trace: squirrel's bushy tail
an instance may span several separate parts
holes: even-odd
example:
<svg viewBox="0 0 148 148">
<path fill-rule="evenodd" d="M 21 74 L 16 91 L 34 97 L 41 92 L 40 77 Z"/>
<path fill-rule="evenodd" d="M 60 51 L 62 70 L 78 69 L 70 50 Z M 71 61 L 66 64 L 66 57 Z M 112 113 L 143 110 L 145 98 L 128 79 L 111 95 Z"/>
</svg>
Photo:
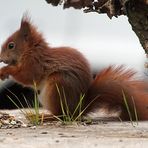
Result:
<svg viewBox="0 0 148 148">
<path fill-rule="evenodd" d="M 136 73 L 132 70 L 128 70 L 124 68 L 124 66 L 117 67 L 111 66 L 101 71 L 96 77 L 89 89 L 87 94 L 86 99 L 87 104 L 84 105 L 87 106 L 87 110 L 85 113 L 87 114 L 98 110 L 103 107 L 109 113 L 114 110 L 119 112 L 119 117 L 123 120 L 129 120 L 130 116 L 132 117 L 132 120 L 135 120 L 135 117 L 137 115 L 139 120 L 148 120 L 148 87 L 147 83 L 142 80 L 138 80 L 134 77 Z M 136 115 L 135 114 L 136 111 Z"/>
</svg>

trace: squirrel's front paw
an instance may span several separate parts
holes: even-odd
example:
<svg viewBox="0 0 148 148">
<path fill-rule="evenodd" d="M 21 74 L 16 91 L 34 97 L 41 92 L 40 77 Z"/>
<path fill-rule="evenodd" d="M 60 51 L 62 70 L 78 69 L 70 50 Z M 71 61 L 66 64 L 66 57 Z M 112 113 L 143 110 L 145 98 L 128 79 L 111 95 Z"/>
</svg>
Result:
<svg viewBox="0 0 148 148">
<path fill-rule="evenodd" d="M 1 69 L 0 72 L 0 79 L 3 80 L 8 79 L 9 75 L 6 73 Z"/>
</svg>

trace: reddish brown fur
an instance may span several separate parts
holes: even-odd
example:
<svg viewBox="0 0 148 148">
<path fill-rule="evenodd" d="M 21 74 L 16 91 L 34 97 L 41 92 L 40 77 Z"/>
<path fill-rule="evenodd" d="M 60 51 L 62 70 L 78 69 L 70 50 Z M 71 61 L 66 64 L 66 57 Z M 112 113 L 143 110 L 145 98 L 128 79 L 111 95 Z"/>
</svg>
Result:
<svg viewBox="0 0 148 148">
<path fill-rule="evenodd" d="M 90 99 L 91 98 L 95 98 L 99 93 L 99 95 L 92 105 L 92 106 L 89 107 L 89 111 L 93 111 L 96 108 L 101 107 L 102 104 L 108 106 L 109 111 L 110 110 L 115 109 L 121 109 L 121 118 L 125 120 L 129 120 L 129 116 L 123 99 L 123 93 L 125 94 L 131 113 L 133 116 L 134 121 L 135 120 L 134 107 L 134 101 L 136 106 L 138 116 L 140 120 L 147 120 L 148 118 L 148 89 L 147 84 L 143 81 L 134 79 L 135 74 L 136 73 L 131 70 L 125 70 L 124 67 L 120 66 L 121 67 L 117 67 L 109 66 L 111 67 L 105 69 L 98 74 L 92 85 L 88 91 L 87 98 L 86 102 L 88 103 Z"/>
<path fill-rule="evenodd" d="M 32 86 L 35 80 L 37 88 L 41 90 L 41 96 L 40 101 L 44 107 L 50 110 L 53 114 L 58 115 L 62 114 L 59 97 L 56 86 L 58 86 L 60 90 L 62 98 L 63 98 L 65 92 L 66 97 L 70 111 L 73 112 L 79 101 L 80 95 L 85 93 L 86 95 L 82 109 L 84 109 L 95 97 L 96 99 L 89 106 L 84 114 L 86 114 L 99 108 L 105 103 L 109 110 L 116 109 L 116 110 L 121 109 L 121 118 L 126 120 L 130 118 L 129 117 L 125 108 L 123 97 L 123 92 L 124 92 L 128 100 L 129 105 L 132 112 L 133 108 L 132 96 L 134 98 L 139 119 L 144 120 L 148 120 L 148 111 L 147 107 L 148 103 L 148 94 L 146 91 L 147 85 L 142 81 L 133 79 L 134 72 L 130 70 L 126 70 L 122 67 L 110 67 L 102 71 L 97 75 L 96 79 L 92 82 L 92 74 L 88 63 L 81 53 L 74 49 L 67 47 L 61 47 L 57 48 L 49 47 L 40 33 L 38 33 L 36 28 L 32 25 L 28 17 L 24 16 L 22 20 L 20 29 L 10 36 L 3 45 L 1 55 L 1 61 L 8 63 L 8 66 L 4 67 L 0 70 L 0 75 L 1 79 L 5 79 L 10 74 L 15 80 L 24 85 Z M 11 49 L 8 49 L 8 44 L 11 42 L 15 43 L 15 47 Z"/>
</svg>

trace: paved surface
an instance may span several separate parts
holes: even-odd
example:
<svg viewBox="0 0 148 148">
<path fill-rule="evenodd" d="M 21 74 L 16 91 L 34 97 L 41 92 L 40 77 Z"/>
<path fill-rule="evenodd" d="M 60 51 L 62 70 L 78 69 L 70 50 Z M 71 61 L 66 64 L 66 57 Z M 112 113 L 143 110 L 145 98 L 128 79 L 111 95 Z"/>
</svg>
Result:
<svg viewBox="0 0 148 148">
<path fill-rule="evenodd" d="M 147 148 L 148 146 L 148 122 L 139 122 L 139 125 L 135 126 L 135 127 L 130 124 L 132 123 L 111 122 L 107 122 L 105 123 L 100 123 L 96 125 L 89 125 L 85 126 L 81 125 L 69 125 L 65 126 L 59 125 L 48 125 L 28 128 L 6 129 L 0 129 L 0 148 L 97 148 L 95 147 L 102 148 L 106 148 L 104 147 L 113 148 L 125 148 L 123 147 L 132 148 Z"/>
</svg>

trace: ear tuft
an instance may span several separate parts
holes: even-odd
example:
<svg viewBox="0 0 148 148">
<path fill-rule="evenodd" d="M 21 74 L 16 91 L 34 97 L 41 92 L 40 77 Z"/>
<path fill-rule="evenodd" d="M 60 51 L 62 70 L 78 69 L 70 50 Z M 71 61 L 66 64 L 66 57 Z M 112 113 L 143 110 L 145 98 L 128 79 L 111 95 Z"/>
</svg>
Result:
<svg viewBox="0 0 148 148">
<path fill-rule="evenodd" d="M 31 18 L 29 17 L 29 13 L 27 12 L 25 12 L 22 18 L 21 22 L 20 33 L 22 34 L 20 34 L 22 38 L 25 38 L 23 39 L 27 40 L 31 34 Z"/>
</svg>

